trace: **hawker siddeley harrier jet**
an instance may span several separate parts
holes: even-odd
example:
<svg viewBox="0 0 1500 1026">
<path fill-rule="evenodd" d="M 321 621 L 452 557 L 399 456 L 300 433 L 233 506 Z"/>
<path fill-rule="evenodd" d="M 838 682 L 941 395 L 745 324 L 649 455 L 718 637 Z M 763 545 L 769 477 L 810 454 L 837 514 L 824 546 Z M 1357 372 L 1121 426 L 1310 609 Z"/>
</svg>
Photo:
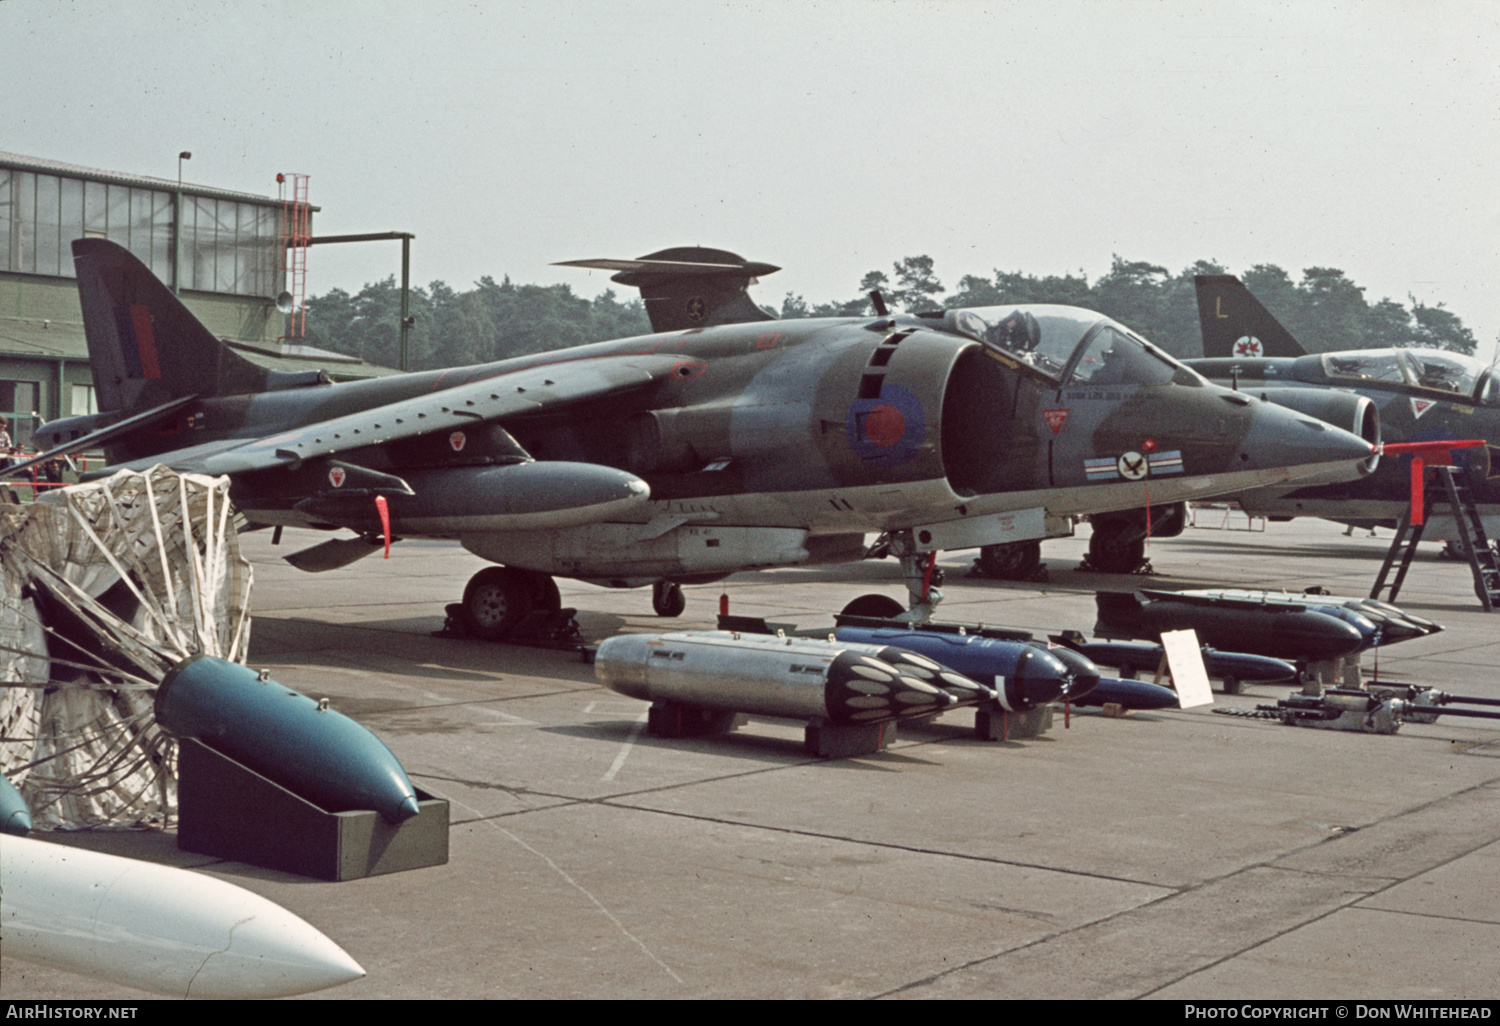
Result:
<svg viewBox="0 0 1500 1026">
<path fill-rule="evenodd" d="M 680 586 L 753 569 L 860 559 L 869 534 L 884 534 L 905 572 L 914 617 L 928 614 L 940 597 L 929 576 L 931 553 L 1068 533 L 1073 515 L 1162 504 L 1315 477 L 1355 477 L 1372 466 L 1372 445 L 1349 432 L 1210 383 L 1123 326 L 1089 310 L 1060 306 L 975 308 L 912 316 L 881 311 L 872 316 L 777 321 L 749 300 L 748 283 L 777 269 L 710 248 L 669 249 L 637 260 L 577 262 L 618 271 L 613 280 L 640 288 L 655 333 L 468 367 L 335 384 L 319 373 L 281 374 L 253 366 L 212 336 L 136 258 L 108 240 L 84 239 L 72 244 L 101 414 L 48 424 L 49 440 L 69 450 L 104 445 L 113 465 L 231 475 L 233 500 L 252 524 L 351 529 L 361 537 L 324 543 L 290 558 L 307 569 L 328 569 L 375 550 L 381 536 L 447 538 L 495 564 L 469 581 L 462 613 L 472 634 L 503 638 L 526 612 L 558 604 L 554 575 L 621 587 L 655 585 L 655 610 L 670 617 L 684 607 Z"/>
<path fill-rule="evenodd" d="M 1480 511 L 1487 536 L 1500 535 L 1500 371 L 1462 353 L 1428 348 L 1365 348 L 1310 354 L 1236 276 L 1218 275 L 1195 278 L 1205 359 L 1186 361 L 1201 373 L 1250 395 L 1303 409 L 1342 425 L 1350 422 L 1336 413 L 1336 404 L 1363 402 L 1376 412 L 1383 441 L 1401 448 L 1440 450 L 1444 441 L 1476 440 L 1485 443 L 1450 453 Z M 1377 473 L 1359 479 L 1328 483 L 1300 482 L 1289 488 L 1258 489 L 1235 497 L 1248 512 L 1275 517 L 1313 516 L 1359 526 L 1396 527 L 1411 502 L 1409 455 L 1386 460 Z M 1461 533 L 1452 513 L 1445 510 L 1431 515 L 1424 538 L 1460 545 Z M 1330 408 L 1326 414 L 1316 410 L 1319 403 Z"/>
</svg>

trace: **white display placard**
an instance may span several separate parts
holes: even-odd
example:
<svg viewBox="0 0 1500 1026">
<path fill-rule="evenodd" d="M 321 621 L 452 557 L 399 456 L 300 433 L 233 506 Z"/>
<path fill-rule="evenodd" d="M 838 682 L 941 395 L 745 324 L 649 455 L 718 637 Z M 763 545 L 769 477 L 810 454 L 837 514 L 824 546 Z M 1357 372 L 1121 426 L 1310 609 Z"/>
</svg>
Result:
<svg viewBox="0 0 1500 1026">
<path fill-rule="evenodd" d="M 1196 632 L 1191 629 L 1161 633 L 1160 639 L 1166 654 L 1169 669 L 1179 700 L 1180 707 L 1184 709 L 1204 705 L 1212 705 L 1214 700 Z"/>
</svg>

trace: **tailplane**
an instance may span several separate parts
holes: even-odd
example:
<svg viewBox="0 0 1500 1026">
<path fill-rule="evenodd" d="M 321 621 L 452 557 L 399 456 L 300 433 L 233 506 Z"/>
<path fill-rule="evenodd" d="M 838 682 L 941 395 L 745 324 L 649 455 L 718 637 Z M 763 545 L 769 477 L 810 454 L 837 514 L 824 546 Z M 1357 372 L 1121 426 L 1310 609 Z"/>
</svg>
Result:
<svg viewBox="0 0 1500 1026">
<path fill-rule="evenodd" d="M 1195 282 L 1204 356 L 1210 358 L 1300 357 L 1308 354 L 1306 350 L 1255 297 L 1237 277 L 1230 275 L 1195 275 Z"/>
<path fill-rule="evenodd" d="M 205 397 L 259 392 L 268 388 L 268 372 L 239 355 L 214 336 L 149 269 L 126 249 L 108 240 L 88 238 L 72 241 L 77 281 L 99 409 L 133 414 L 192 395 Z"/>
<path fill-rule="evenodd" d="M 725 324 L 771 320 L 775 318 L 752 302 L 746 288 L 761 276 L 780 270 L 775 265 L 746 261 L 735 253 L 699 247 L 677 247 L 653 253 L 635 260 L 600 259 L 562 262 L 558 265 L 619 271 L 610 280 L 623 285 L 639 288 L 654 332 L 665 332 Z"/>
</svg>

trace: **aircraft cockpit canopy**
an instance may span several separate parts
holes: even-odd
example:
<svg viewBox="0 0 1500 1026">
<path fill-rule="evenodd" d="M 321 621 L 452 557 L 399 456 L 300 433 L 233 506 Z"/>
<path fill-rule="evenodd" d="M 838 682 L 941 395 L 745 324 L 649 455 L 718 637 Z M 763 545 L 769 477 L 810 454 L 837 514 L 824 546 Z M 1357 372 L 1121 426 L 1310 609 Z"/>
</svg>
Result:
<svg viewBox="0 0 1500 1026">
<path fill-rule="evenodd" d="M 1322 354 L 1320 361 L 1327 378 L 1402 385 L 1474 399 L 1486 405 L 1500 405 L 1500 385 L 1479 361 L 1471 357 L 1447 351 L 1427 349 L 1376 350 L 1333 352 Z"/>
<path fill-rule="evenodd" d="M 944 328 L 977 340 L 1066 385 L 1160 384 L 1175 380 L 1185 384 L 1200 384 L 1203 379 L 1122 325 L 1095 312 L 1068 306 L 1032 304 L 1028 305 L 967 308 L 947 311 L 944 315 Z"/>
</svg>

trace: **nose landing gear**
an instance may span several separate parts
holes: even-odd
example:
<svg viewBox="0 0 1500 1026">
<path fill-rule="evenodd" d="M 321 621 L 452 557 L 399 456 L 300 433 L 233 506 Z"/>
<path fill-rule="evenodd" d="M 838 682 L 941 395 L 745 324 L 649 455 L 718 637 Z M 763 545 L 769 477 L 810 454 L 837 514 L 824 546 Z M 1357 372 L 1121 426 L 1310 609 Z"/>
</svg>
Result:
<svg viewBox="0 0 1500 1026">
<path fill-rule="evenodd" d="M 943 595 L 939 587 L 943 580 L 943 571 L 935 566 L 936 551 L 921 551 L 911 530 L 887 532 L 871 551 L 871 558 L 880 558 L 888 554 L 898 556 L 907 588 L 908 604 L 903 607 L 899 601 L 879 594 L 864 595 L 852 601 L 843 610 L 843 615 L 880 617 L 922 623 L 930 620 Z"/>
<path fill-rule="evenodd" d="M 680 616 L 685 610 L 686 600 L 680 584 L 663 580 L 655 582 L 653 589 L 652 604 L 656 614 L 663 617 L 674 618 Z"/>
</svg>

